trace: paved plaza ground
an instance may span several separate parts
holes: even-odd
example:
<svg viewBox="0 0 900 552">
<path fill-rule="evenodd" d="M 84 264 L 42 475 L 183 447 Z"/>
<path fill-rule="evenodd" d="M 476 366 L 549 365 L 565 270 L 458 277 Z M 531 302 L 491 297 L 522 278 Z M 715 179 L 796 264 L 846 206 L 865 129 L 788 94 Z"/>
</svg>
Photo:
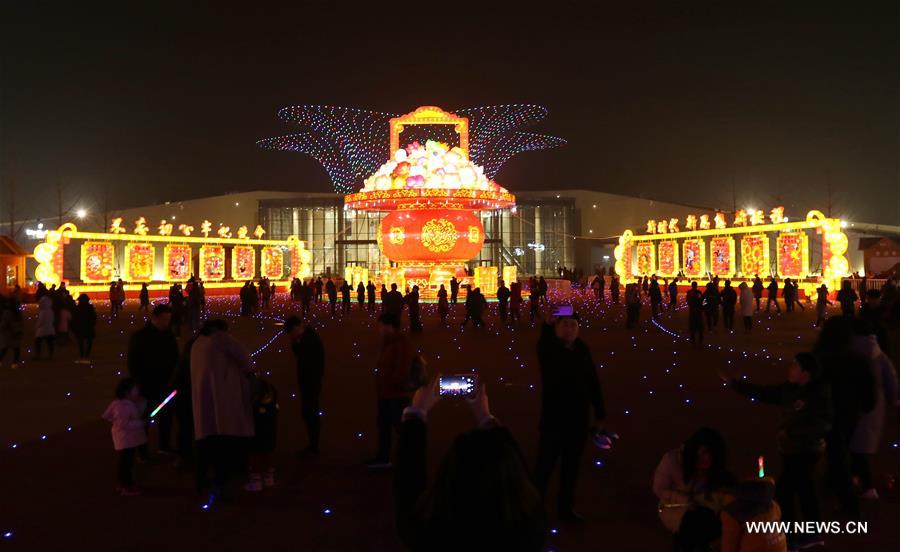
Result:
<svg viewBox="0 0 900 552">
<path fill-rule="evenodd" d="M 354 308 L 347 317 L 330 320 L 324 304 L 314 311 L 328 353 L 323 395 L 323 449 L 319 458 L 297 456 L 304 443 L 293 359 L 275 321 L 297 308 L 281 298 L 257 319 L 239 318 L 234 298 L 211 298 L 211 315 L 227 317 L 237 338 L 256 354 L 256 362 L 269 372 L 280 393 L 276 488 L 255 494 L 240 493 L 234 502 L 201 511 L 190 473 L 178 472 L 170 462 L 156 462 L 136 468 L 144 496 L 124 498 L 114 493 L 114 458 L 108 424 L 99 418 L 111 398 L 117 375 L 125 370 L 124 355 L 129 334 L 144 322 L 132 302 L 116 320 L 109 321 L 104 302 L 97 303 L 101 316 L 93 366 L 74 364 L 74 346 L 60 349 L 54 361 L 28 362 L 13 372 L 6 361 L 0 372 L 0 530 L 13 534 L 0 542 L 0 549 L 23 550 L 402 550 L 394 529 L 390 472 L 371 472 L 363 465 L 375 450 L 375 393 L 372 369 L 380 346 L 373 316 Z M 622 436 L 613 451 L 587 450 L 575 504 L 589 522 L 579 527 L 550 523 L 558 531 L 548 536 L 548 550 L 669 550 L 670 538 L 658 521 L 651 485 L 653 471 L 661 456 L 703 424 L 721 429 L 728 443 L 730 468 L 737 476 L 753 476 L 758 455 L 766 456 L 771 474 L 779 470 L 775 439 L 778 408 L 755 404 L 724 388 L 715 371 L 723 364 L 762 383 L 782 381 L 788 356 L 810 347 L 815 337 L 812 309 L 790 314 L 759 315 L 753 335 L 717 331 L 708 336 L 711 347 L 698 351 L 666 332 L 685 332 L 686 313 L 663 314 L 660 328 L 648 322 L 645 307 L 639 331 L 625 331 L 622 308 L 575 300 L 584 321 L 582 333 L 598 366 L 608 408 L 608 426 Z M 424 305 L 425 332 L 412 338 L 433 369 L 448 374 L 476 370 L 487 386 L 492 412 L 512 430 L 531 463 L 536 449 L 540 391 L 535 346 L 538 331 L 525 320 L 515 330 L 500 326 L 492 303 L 487 328 L 459 330 L 463 305 L 453 310 L 453 324 L 442 328 L 433 305 Z M 882 499 L 862 504 L 869 535 L 828 537 L 827 550 L 900 550 L 900 497 L 886 488 L 888 477 L 900 471 L 897 419 L 892 412 L 874 468 Z M 455 435 L 474 425 L 466 406 L 446 399 L 429 415 L 429 462 L 433 470 Z M 825 497 L 825 519 L 838 519 L 831 497 Z M 34 306 L 28 306 L 26 335 L 33 335 Z"/>
</svg>

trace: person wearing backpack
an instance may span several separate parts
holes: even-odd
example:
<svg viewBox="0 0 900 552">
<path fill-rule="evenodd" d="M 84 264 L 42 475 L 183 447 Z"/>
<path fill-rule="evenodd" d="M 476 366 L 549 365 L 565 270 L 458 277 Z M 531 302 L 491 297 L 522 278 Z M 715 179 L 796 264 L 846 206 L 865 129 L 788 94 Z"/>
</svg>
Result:
<svg viewBox="0 0 900 552">
<path fill-rule="evenodd" d="M 386 310 L 379 318 L 379 329 L 384 340 L 377 364 L 375 376 L 377 403 L 378 450 L 374 458 L 366 464 L 371 469 L 385 469 L 391 467 L 391 449 L 394 430 L 399 427 L 403 410 L 409 405 L 414 389 L 411 389 L 411 374 L 414 357 L 412 346 L 407 335 L 400 330 L 400 316 Z"/>
</svg>

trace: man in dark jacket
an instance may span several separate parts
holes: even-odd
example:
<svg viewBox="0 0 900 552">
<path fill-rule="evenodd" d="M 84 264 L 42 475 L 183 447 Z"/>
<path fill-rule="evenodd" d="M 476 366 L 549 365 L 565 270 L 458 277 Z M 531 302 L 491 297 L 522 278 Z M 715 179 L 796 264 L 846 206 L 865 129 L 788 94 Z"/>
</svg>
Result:
<svg viewBox="0 0 900 552">
<path fill-rule="evenodd" d="M 345 280 L 340 287 L 339 290 L 341 294 L 342 308 L 342 314 L 346 314 L 349 313 L 351 302 L 351 288 L 348 282 Z"/>
<path fill-rule="evenodd" d="M 783 411 L 778 433 L 778 442 L 783 461 L 783 471 L 777 482 L 777 499 L 782 509 L 782 520 L 786 522 L 801 521 L 796 514 L 794 500 L 798 498 L 804 522 L 817 522 L 821 520 L 817 495 L 813 478 L 816 467 L 825 449 L 825 438 L 830 428 L 832 416 L 832 406 L 829 385 L 821 380 L 821 371 L 818 361 L 812 353 L 798 353 L 789 369 L 786 383 L 771 385 L 759 385 L 726 376 L 722 377 L 735 391 L 765 404 L 779 405 Z M 819 541 L 808 535 L 809 540 Z"/>
<path fill-rule="evenodd" d="M 455 276 L 451 277 L 450 284 L 450 292 L 451 290 L 450 303 L 457 304 L 457 300 L 459 288 L 459 283 Z"/>
<path fill-rule="evenodd" d="M 768 296 L 767 294 L 766 312 L 769 312 L 771 305 L 774 304 L 776 308 L 776 312 L 780 312 L 780 307 L 777 300 L 778 290 L 778 284 L 774 276 L 767 287 Z"/>
<path fill-rule="evenodd" d="M 335 312 L 337 297 L 337 288 L 333 280 L 329 279 L 325 285 L 326 292 L 328 299 L 330 311 L 330 315 L 332 318 L 335 316 Z"/>
<path fill-rule="evenodd" d="M 734 316 L 737 300 L 737 293 L 731 284 L 730 280 L 726 280 L 721 295 L 723 317 L 724 325 L 727 330 L 734 330 Z"/>
<path fill-rule="evenodd" d="M 498 304 L 498 310 L 501 321 L 505 323 L 507 320 L 508 304 L 511 292 L 510 290 L 505 284 L 502 279 L 496 293 Z"/>
<path fill-rule="evenodd" d="M 137 382 L 142 396 L 147 400 L 149 409 L 155 409 L 163 400 L 179 357 L 179 351 L 176 339 L 170 328 L 172 314 L 169 305 L 160 304 L 155 307 L 147 324 L 131 336 L 128 347 L 127 362 L 130 376 Z M 156 417 L 159 430 L 159 451 L 172 453 L 171 441 L 171 430 L 172 418 L 169 410 L 163 408 Z"/>
<path fill-rule="evenodd" d="M 320 423 L 320 396 L 324 371 L 325 353 L 321 338 L 311 326 L 293 315 L 285 321 L 284 330 L 291 342 L 291 348 L 297 364 L 297 374 L 301 405 L 301 412 L 307 432 L 308 442 L 305 451 L 316 455 L 319 451 Z"/>
<path fill-rule="evenodd" d="M 400 319 L 404 303 L 404 299 L 402 293 L 397 288 L 397 284 L 393 283 L 391 286 L 391 290 L 384 295 L 384 313 L 395 316 Z"/>
<path fill-rule="evenodd" d="M 360 281 L 356 289 L 358 302 L 361 311 L 365 309 L 366 288 L 362 281 Z M 374 287 L 373 290 L 374 293 Z"/>
<path fill-rule="evenodd" d="M 677 278 L 673 278 L 668 285 L 669 306 L 669 310 L 674 313 L 677 307 L 678 293 L 678 289 Z"/>
<path fill-rule="evenodd" d="M 375 308 L 376 298 L 376 288 L 375 284 L 371 281 L 369 281 L 366 287 L 367 299 L 368 308 L 369 312 L 374 312 Z"/>
<path fill-rule="evenodd" d="M 535 474 L 537 487 L 544 495 L 557 460 L 561 458 L 560 489 L 557 502 L 559 518 L 565 521 L 577 522 L 583 520 L 573 509 L 574 493 L 580 461 L 587 439 L 592 429 L 601 430 L 606 415 L 602 391 L 589 348 L 578 336 L 580 326 L 576 316 L 552 319 L 542 326 L 537 348 L 542 383 L 541 396 L 542 403 L 539 430 L 539 441 Z"/>
<path fill-rule="evenodd" d="M 379 319 L 379 328 L 383 337 L 383 346 L 377 362 L 375 376 L 377 404 L 378 450 L 375 457 L 368 463 L 368 467 L 375 469 L 391 468 L 391 449 L 394 429 L 399 427 L 403 410 L 409 405 L 412 394 L 410 383 L 413 358 L 413 348 L 406 334 L 401 331 L 399 317 L 386 311 Z"/>
<path fill-rule="evenodd" d="M 690 288 L 685 297 L 688 308 L 689 330 L 691 342 L 694 348 L 702 348 L 703 340 L 703 295 L 698 288 L 697 282 L 693 281 Z"/>
</svg>

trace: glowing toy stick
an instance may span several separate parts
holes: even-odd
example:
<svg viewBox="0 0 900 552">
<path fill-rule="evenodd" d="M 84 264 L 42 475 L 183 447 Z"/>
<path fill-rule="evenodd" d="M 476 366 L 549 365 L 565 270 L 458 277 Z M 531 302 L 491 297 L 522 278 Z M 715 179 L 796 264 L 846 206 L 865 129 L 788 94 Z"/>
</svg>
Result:
<svg viewBox="0 0 900 552">
<path fill-rule="evenodd" d="M 150 417 L 154 417 L 164 406 L 174 398 L 177 393 L 177 390 L 173 390 L 160 404 L 158 407 L 151 412 Z"/>
<path fill-rule="evenodd" d="M 764 457 L 759 455 L 758 460 L 758 477 L 761 478 L 765 477 Z"/>
</svg>

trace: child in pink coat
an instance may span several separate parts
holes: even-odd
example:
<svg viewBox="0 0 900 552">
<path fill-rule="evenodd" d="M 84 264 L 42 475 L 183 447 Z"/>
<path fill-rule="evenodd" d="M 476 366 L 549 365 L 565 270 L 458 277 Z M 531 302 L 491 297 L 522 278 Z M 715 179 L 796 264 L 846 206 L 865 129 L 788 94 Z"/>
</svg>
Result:
<svg viewBox="0 0 900 552">
<path fill-rule="evenodd" d="M 145 424 L 141 414 L 146 405 L 140 395 L 138 386 L 133 378 L 124 378 L 118 382 L 116 389 L 116 399 L 111 402 L 102 417 L 112 423 L 111 431 L 114 447 L 118 456 L 117 468 L 118 492 L 124 496 L 134 496 L 140 494 L 134 482 L 133 471 L 135 456 L 139 447 L 147 443 Z"/>
</svg>

